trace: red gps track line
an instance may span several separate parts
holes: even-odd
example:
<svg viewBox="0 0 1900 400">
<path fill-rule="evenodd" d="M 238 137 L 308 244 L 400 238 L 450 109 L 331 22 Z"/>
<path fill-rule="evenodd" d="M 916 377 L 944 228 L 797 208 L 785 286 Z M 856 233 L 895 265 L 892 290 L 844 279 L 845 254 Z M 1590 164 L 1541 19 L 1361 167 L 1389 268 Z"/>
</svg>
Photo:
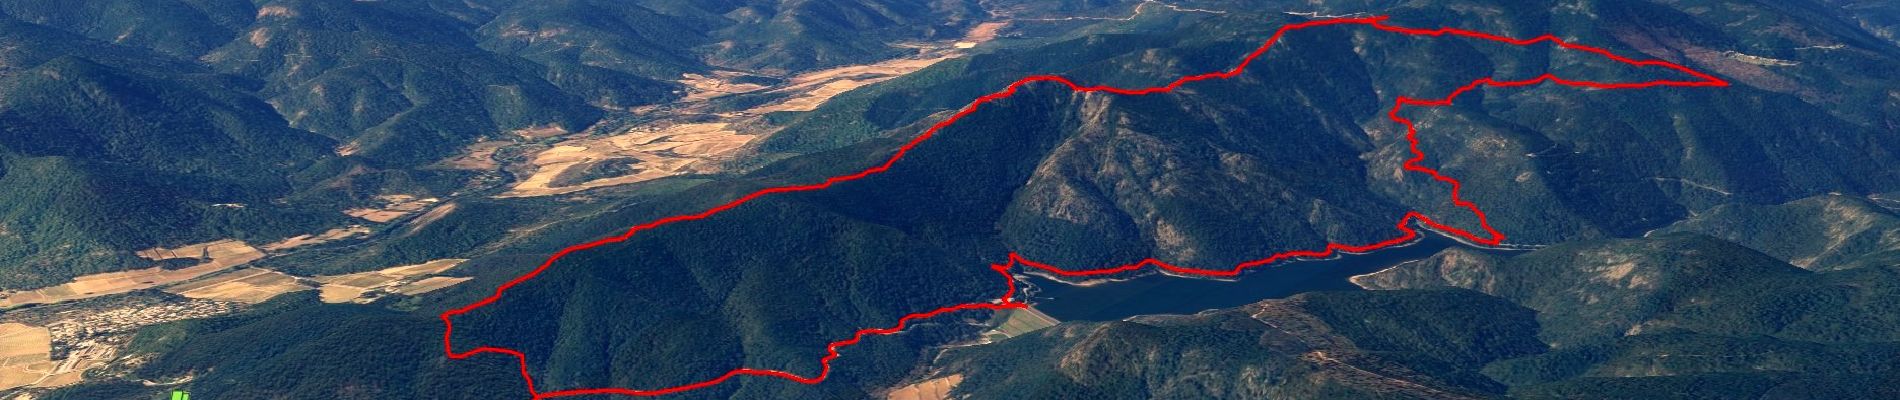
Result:
<svg viewBox="0 0 1900 400">
<path fill-rule="evenodd" d="M 1419 29 L 1384 24 L 1385 16 L 1313 20 L 1283 26 L 1230 70 L 1181 77 L 1163 86 L 1129 89 L 1101 85 L 1083 86 L 1056 75 L 1032 75 L 1013 82 L 1003 90 L 978 97 L 945 120 L 935 123 L 900 147 L 884 163 L 852 174 L 832 177 L 818 183 L 762 189 L 697 213 L 672 216 L 633 226 L 618 235 L 564 248 L 550 256 L 538 267 L 497 287 L 493 294 L 478 301 L 440 314 L 444 326 L 443 349 L 449 359 L 464 359 L 483 353 L 504 354 L 515 358 L 532 399 L 595 394 L 649 396 L 683 392 L 717 385 L 739 376 L 769 376 L 812 385 L 827 379 L 840 348 L 853 345 L 871 335 L 886 335 L 902 331 L 912 321 L 964 310 L 1024 308 L 1027 304 L 1012 298 L 1016 288 L 1009 271 L 1019 266 L 1062 276 L 1094 276 L 1126 273 L 1152 267 L 1172 273 L 1211 276 L 1237 276 L 1246 269 L 1292 259 L 1329 257 L 1339 252 L 1367 252 L 1410 242 L 1422 235 L 1414 225 L 1420 225 L 1472 242 L 1487 245 L 1500 245 L 1506 236 L 1492 227 L 1479 207 L 1459 195 L 1462 183 L 1420 163 L 1424 160 L 1413 121 L 1399 114 L 1405 106 L 1433 107 L 1450 105 L 1458 96 L 1481 87 L 1522 87 L 1549 82 L 1569 86 L 1602 89 L 1630 89 L 1656 87 L 1728 87 L 1728 81 L 1677 64 L 1659 60 L 1638 61 L 1595 47 L 1570 43 L 1549 34 L 1529 39 L 1516 39 L 1480 32 L 1453 28 Z M 492 304 L 512 288 L 544 272 L 565 255 L 604 245 L 626 241 L 636 233 L 677 222 L 705 219 L 761 197 L 777 193 L 811 191 L 885 172 L 915 147 L 987 103 L 1013 96 L 1024 84 L 1055 81 L 1077 92 L 1106 92 L 1127 96 L 1169 92 L 1189 82 L 1233 78 L 1275 45 L 1287 32 L 1314 27 L 1347 24 L 1366 25 L 1379 30 L 1417 36 L 1459 36 L 1523 46 L 1546 42 L 1561 48 L 1586 52 L 1637 67 L 1663 67 L 1697 78 L 1693 81 L 1659 80 L 1631 83 L 1607 83 L 1565 79 L 1547 73 L 1531 79 L 1501 82 L 1488 77 L 1475 80 L 1436 100 L 1398 96 L 1387 117 L 1405 127 L 1411 157 L 1403 163 L 1403 170 L 1425 174 L 1451 186 L 1450 200 L 1454 206 L 1470 211 L 1477 219 L 1484 235 L 1440 223 L 1417 211 L 1409 211 L 1394 225 L 1400 236 L 1369 244 L 1328 243 L 1323 249 L 1285 251 L 1220 270 L 1178 266 L 1151 258 L 1115 267 L 1073 270 L 1029 260 L 1014 252 L 1008 254 L 1009 263 L 990 266 L 1005 280 L 1007 291 L 994 301 L 960 304 L 903 316 L 891 327 L 859 329 L 851 338 L 828 343 L 819 374 L 807 377 L 779 370 L 738 368 L 711 379 L 678 386 L 654 389 L 602 388 L 571 389 L 543 392 L 535 388 L 525 353 L 507 348 L 484 346 L 460 352 L 453 350 L 453 317 Z"/>
</svg>

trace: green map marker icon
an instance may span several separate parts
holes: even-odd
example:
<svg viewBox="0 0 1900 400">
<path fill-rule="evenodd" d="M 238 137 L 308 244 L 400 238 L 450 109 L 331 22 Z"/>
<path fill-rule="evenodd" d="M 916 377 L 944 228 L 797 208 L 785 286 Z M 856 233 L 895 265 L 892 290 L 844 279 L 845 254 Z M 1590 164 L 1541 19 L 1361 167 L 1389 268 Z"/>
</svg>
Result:
<svg viewBox="0 0 1900 400">
<path fill-rule="evenodd" d="M 171 400 L 189 400 L 189 393 L 185 391 L 181 390 L 173 390 L 171 393 Z"/>
</svg>

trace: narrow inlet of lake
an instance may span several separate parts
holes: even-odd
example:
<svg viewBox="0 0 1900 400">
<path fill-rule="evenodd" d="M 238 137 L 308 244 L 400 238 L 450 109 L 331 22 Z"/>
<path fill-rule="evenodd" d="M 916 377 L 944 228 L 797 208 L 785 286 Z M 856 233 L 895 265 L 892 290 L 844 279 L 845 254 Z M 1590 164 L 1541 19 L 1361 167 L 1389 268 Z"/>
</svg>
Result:
<svg viewBox="0 0 1900 400">
<path fill-rule="evenodd" d="M 1304 292 L 1334 290 L 1360 290 L 1347 280 L 1352 276 L 1371 273 L 1409 261 L 1423 259 L 1455 245 L 1497 255 L 1515 255 L 1526 251 L 1476 247 L 1427 232 L 1420 239 L 1405 245 L 1383 249 L 1364 254 L 1346 254 L 1330 259 L 1283 262 L 1250 270 L 1235 279 L 1220 280 L 1152 274 L 1122 281 L 1106 282 L 1085 286 L 1073 285 L 1034 275 L 1018 275 L 1028 286 L 1029 299 L 1035 308 L 1059 320 L 1109 321 L 1145 314 L 1190 314 L 1210 309 L 1235 307 L 1268 299 L 1281 298 Z"/>
</svg>

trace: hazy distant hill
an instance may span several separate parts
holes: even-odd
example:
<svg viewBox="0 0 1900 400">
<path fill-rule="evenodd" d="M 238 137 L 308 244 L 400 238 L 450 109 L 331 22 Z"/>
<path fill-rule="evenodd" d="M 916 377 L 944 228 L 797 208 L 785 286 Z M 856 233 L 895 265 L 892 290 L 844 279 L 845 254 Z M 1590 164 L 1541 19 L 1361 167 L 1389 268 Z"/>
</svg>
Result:
<svg viewBox="0 0 1900 400">
<path fill-rule="evenodd" d="M 1555 246 L 1499 262 L 1447 252 L 1425 262 L 1413 263 L 1356 280 L 1362 286 L 1377 289 L 1463 287 L 1502 297 L 1538 311 L 1544 339 L 1557 347 L 1573 346 L 1655 329 L 1652 325 L 1670 313 L 1703 306 L 1714 298 L 1744 295 L 1736 291 L 1807 275 L 1805 271 L 1746 248 L 1709 237 L 1690 234 L 1677 234 L 1638 239 L 1576 242 Z"/>
<path fill-rule="evenodd" d="M 1501 394 L 1505 388 L 1476 372 L 1490 361 L 1541 353 L 1545 347 L 1533 337 L 1537 327 L 1530 311 L 1498 299 L 1466 291 L 1313 292 L 1231 309 L 1213 310 L 1189 316 L 1144 316 L 1125 321 L 1068 323 L 996 344 L 946 350 L 933 376 L 962 376 L 955 393 L 976 397 L 1048 398 L 1476 398 Z"/>
<path fill-rule="evenodd" d="M 1900 43 L 1900 5 L 1878 0 L 1825 0 L 1825 4 L 1838 8 L 1847 19 L 1854 21 L 1869 32 L 1888 40 Z"/>
<path fill-rule="evenodd" d="M 1464 287 L 1496 295 L 1537 311 L 1542 337 L 1554 347 L 1551 353 L 1496 362 L 1485 367 L 1485 375 L 1512 386 L 1511 395 L 1532 398 L 1561 397 L 1624 397 L 1694 390 L 1700 398 L 1760 397 L 1883 397 L 1900 389 L 1891 378 L 1895 314 L 1885 306 L 1897 296 L 1894 265 L 1818 273 L 1805 272 L 1740 246 L 1705 236 L 1677 233 L 1642 239 L 1586 242 L 1556 246 L 1504 260 L 1452 252 L 1354 280 L 1372 289 Z"/>
<path fill-rule="evenodd" d="M 635 6 L 616 1 L 582 0 L 575 1 L 523 2 L 506 9 L 482 28 L 486 47 L 553 65 L 591 66 L 638 75 L 671 80 L 686 72 L 704 73 L 715 67 L 782 72 L 880 60 L 907 54 L 912 50 L 890 45 L 894 41 L 924 38 L 957 38 L 972 21 L 983 17 L 974 2 L 927 2 L 876 0 L 770 1 L 746 0 L 697 1 L 661 0 L 642 1 Z"/>
<path fill-rule="evenodd" d="M 1684 231 L 1708 234 L 1745 245 L 1807 269 L 1845 269 L 1874 266 L 1885 266 L 1900 263 L 1900 218 L 1891 210 L 1864 199 L 1837 195 L 1829 195 L 1803 199 L 1778 205 L 1731 204 L 1720 206 L 1656 231 L 1660 233 Z"/>
<path fill-rule="evenodd" d="M 1652 238 L 1555 246 L 1508 259 L 1481 259 L 1457 250 L 1357 280 L 1374 292 L 1321 292 L 1189 316 L 1145 316 L 1117 322 L 1071 322 L 992 345 L 950 349 L 925 377 L 961 376 L 954 393 L 982 397 L 1004 394 L 1031 398 L 1104 397 L 1159 397 L 1464 398 L 1498 396 L 1517 398 L 1753 398 L 1869 398 L 1900 394 L 1900 383 L 1890 378 L 1897 365 L 1891 313 L 1883 308 L 1896 294 L 1893 267 L 1810 274 L 1730 243 L 1702 236 L 1678 234 Z M 1610 268 L 1598 267 L 1605 252 L 1630 258 Z M 1420 290 L 1449 286 L 1466 287 L 1500 297 L 1469 292 Z M 1641 321 L 1626 331 L 1602 325 Z M 1577 333 L 1595 331 L 1595 338 L 1579 342 Z"/>
</svg>

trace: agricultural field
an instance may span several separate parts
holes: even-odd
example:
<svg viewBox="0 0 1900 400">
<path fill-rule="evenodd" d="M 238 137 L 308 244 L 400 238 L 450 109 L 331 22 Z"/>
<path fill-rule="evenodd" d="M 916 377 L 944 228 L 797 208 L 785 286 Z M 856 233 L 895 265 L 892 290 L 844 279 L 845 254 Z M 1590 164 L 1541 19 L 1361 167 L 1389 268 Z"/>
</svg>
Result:
<svg viewBox="0 0 1900 400">
<path fill-rule="evenodd" d="M 319 288 L 321 301 L 328 303 L 369 303 L 379 298 L 385 293 L 411 295 L 429 292 L 464 282 L 470 278 L 435 276 L 458 266 L 466 259 L 441 259 L 419 264 L 394 267 L 373 271 L 341 275 L 319 276 L 311 279 L 321 283 Z"/>
<path fill-rule="evenodd" d="M 87 373 L 131 360 L 120 356 L 137 331 L 143 327 L 181 320 L 207 318 L 237 311 L 241 303 L 219 300 L 194 299 L 153 292 L 141 292 L 127 295 L 103 297 L 8 311 L 0 314 L 0 399 L 23 399 L 15 395 L 75 384 L 98 376 L 87 377 Z"/>
<path fill-rule="evenodd" d="M 532 197 L 566 194 L 596 188 L 624 185 L 684 174 L 720 172 L 720 162 L 729 160 L 754 140 L 776 131 L 772 127 L 756 128 L 760 116 L 777 112 L 811 112 L 838 95 L 865 86 L 902 76 L 946 60 L 964 56 L 963 50 L 993 39 L 1005 23 L 995 22 L 976 25 L 959 41 L 912 44 L 918 51 L 917 55 L 868 64 L 843 66 L 808 72 L 787 78 L 781 85 L 771 87 L 738 81 L 743 74 L 719 71 L 710 76 L 687 73 L 680 82 L 689 86 L 686 104 L 739 93 L 767 93 L 783 99 L 741 111 L 718 113 L 716 120 L 664 121 L 635 127 L 617 135 L 605 137 L 582 137 L 564 140 L 536 153 L 529 162 L 532 172 L 497 198 Z M 694 114 L 702 110 L 690 108 L 681 114 Z"/>
<path fill-rule="evenodd" d="M 474 278 L 468 277 L 455 277 L 433 276 L 407 284 L 391 290 L 396 293 L 406 295 L 417 295 L 437 290 L 458 284 Z"/>
<path fill-rule="evenodd" d="M 943 377 L 927 380 L 895 389 L 885 395 L 885 400 L 937 400 L 950 399 L 949 391 L 957 386 L 963 380 L 962 375 L 951 375 Z"/>
<path fill-rule="evenodd" d="M 792 111 L 796 112 L 811 111 L 838 95 L 860 87 L 899 77 L 922 69 L 943 61 L 964 56 L 963 49 L 969 49 L 994 39 L 1007 22 L 984 22 L 973 27 L 961 38 L 951 42 L 936 42 L 911 45 L 919 49 L 919 54 L 913 57 L 899 58 L 871 64 L 838 67 L 805 73 L 790 78 L 787 85 L 772 90 L 767 93 L 787 93 L 787 100 L 746 110 L 741 114 L 750 115 L 761 115 L 773 112 Z"/>
<path fill-rule="evenodd" d="M 787 100 L 745 110 L 742 115 L 761 115 L 772 112 L 793 111 L 811 111 L 838 95 L 860 87 L 898 77 L 958 56 L 957 54 L 944 54 L 926 58 L 904 58 L 889 60 L 873 64 L 840 67 L 801 74 L 790 79 L 787 86 L 771 90 L 766 93 L 782 93 L 787 95 Z"/>
<path fill-rule="evenodd" d="M 427 209 L 441 200 L 434 198 L 417 198 L 416 196 L 396 194 L 378 196 L 377 199 L 386 203 L 381 208 L 358 208 L 346 210 L 347 215 L 378 223 L 383 223 L 391 221 L 406 215 Z M 491 146 L 487 147 L 475 146 L 472 151 L 478 153 L 485 151 L 487 155 L 491 155 L 500 146 Z M 477 165 L 488 165 L 477 162 Z M 498 142 L 488 142 L 493 144 Z"/>
<path fill-rule="evenodd" d="M 50 332 L 45 327 L 36 327 L 15 323 L 0 324 L 0 391 L 40 383 L 57 366 L 50 360 L 51 344 Z"/>
<path fill-rule="evenodd" d="M 304 290 L 316 289 L 302 283 L 294 276 L 263 268 L 248 268 L 226 272 L 193 282 L 166 288 L 166 292 L 196 299 L 218 300 L 257 304 L 281 294 Z"/>
<path fill-rule="evenodd" d="M 601 138 L 584 138 L 565 141 L 535 155 L 532 163 L 534 172 L 497 197 L 534 197 L 568 193 L 595 188 L 628 184 L 688 173 L 714 172 L 701 160 L 718 159 L 729 155 L 758 136 L 742 134 L 723 122 L 641 126 L 618 135 Z M 597 178 L 588 177 L 574 178 L 574 174 L 585 174 L 610 162 L 619 162 L 629 168 Z M 560 181 L 580 181 L 570 184 Z"/>
<path fill-rule="evenodd" d="M 157 267 L 81 276 L 66 284 L 26 291 L 5 294 L 0 300 L 0 308 L 9 308 L 29 304 L 49 304 L 128 292 L 182 282 L 228 269 L 263 258 L 265 254 L 260 250 L 241 241 L 227 239 L 169 249 L 157 248 L 136 252 L 139 256 L 155 261 L 186 258 L 202 259 L 203 263 L 180 269 L 168 269 Z"/>
</svg>

